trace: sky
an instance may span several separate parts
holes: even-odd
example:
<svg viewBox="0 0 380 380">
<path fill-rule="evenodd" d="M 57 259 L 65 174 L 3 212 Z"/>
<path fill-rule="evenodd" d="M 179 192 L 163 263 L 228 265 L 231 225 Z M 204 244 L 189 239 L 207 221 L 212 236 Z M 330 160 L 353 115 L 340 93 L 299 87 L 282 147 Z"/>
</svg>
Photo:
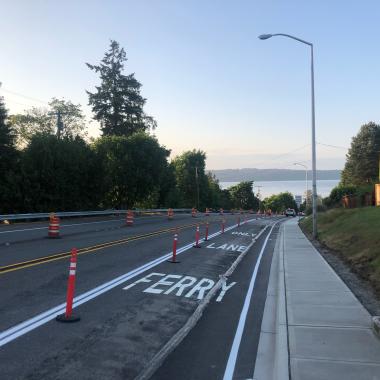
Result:
<svg viewBox="0 0 380 380">
<path fill-rule="evenodd" d="M 89 135 L 99 136 L 99 126 L 93 121 L 85 90 L 92 91 L 99 82 L 97 75 L 86 67 L 85 62 L 96 64 L 102 59 L 111 39 L 117 40 L 127 53 L 126 74 L 133 72 L 143 86 L 141 92 L 147 100 L 145 111 L 157 120 L 158 126 L 154 133 L 162 145 L 172 150 L 172 157 L 188 149 L 200 149 L 207 152 L 207 169 L 240 168 L 299 168 L 293 162 L 302 162 L 311 168 L 310 47 L 280 36 L 262 42 L 257 36 L 264 33 L 287 33 L 314 43 L 316 115 L 317 169 L 341 169 L 352 138 L 363 124 L 369 121 L 379 122 L 380 54 L 379 1 L 329 0 L 224 1 L 220 0 L 64 0 L 0 0 L 1 17 L 0 28 L 0 81 L 3 85 L 0 89 L 10 113 L 17 113 L 33 106 L 44 106 L 52 97 L 65 98 L 82 105 L 89 123 Z"/>
</svg>

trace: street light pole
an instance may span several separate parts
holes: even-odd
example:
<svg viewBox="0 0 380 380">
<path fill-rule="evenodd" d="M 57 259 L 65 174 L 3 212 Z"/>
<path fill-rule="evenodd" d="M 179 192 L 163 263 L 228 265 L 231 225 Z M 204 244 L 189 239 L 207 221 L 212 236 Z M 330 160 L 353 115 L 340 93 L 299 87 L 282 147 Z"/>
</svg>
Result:
<svg viewBox="0 0 380 380">
<path fill-rule="evenodd" d="M 257 198 L 259 199 L 259 211 L 261 208 L 261 196 L 260 189 L 264 186 L 261 185 L 257 186 L 253 186 L 258 188 L 257 194 Z"/>
<path fill-rule="evenodd" d="M 311 43 L 291 35 L 280 33 L 275 34 L 264 34 L 257 37 L 262 40 L 265 40 L 275 36 L 281 36 L 289 38 L 310 46 L 311 50 L 311 94 L 312 132 L 312 196 L 312 210 L 313 238 L 317 238 L 317 198 L 316 175 L 316 152 L 315 129 L 315 107 L 314 84 L 314 67 L 313 44 Z"/>
<path fill-rule="evenodd" d="M 312 119 L 312 189 L 313 187 L 312 196 L 312 210 L 313 232 L 313 238 L 316 239 L 317 235 L 317 198 L 316 175 L 316 149 L 315 126 L 315 107 L 314 84 L 314 66 L 313 49 L 313 45 L 311 44 L 311 97 Z"/>
</svg>

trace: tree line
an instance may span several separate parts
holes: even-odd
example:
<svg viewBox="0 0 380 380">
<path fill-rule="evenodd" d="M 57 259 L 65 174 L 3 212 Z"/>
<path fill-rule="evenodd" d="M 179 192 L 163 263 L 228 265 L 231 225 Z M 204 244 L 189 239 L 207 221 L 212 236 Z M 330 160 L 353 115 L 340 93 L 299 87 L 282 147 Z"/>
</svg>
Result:
<svg viewBox="0 0 380 380">
<path fill-rule="evenodd" d="M 46 108 L 32 108 L 21 114 L 8 115 L 4 99 L 0 99 L 0 213 L 65 211 L 114 208 L 151 208 L 170 207 L 225 208 L 259 209 L 259 201 L 253 192 L 253 181 L 247 181 L 223 190 L 216 177 L 206 171 L 206 154 L 199 150 L 186 151 L 170 161 L 170 150 L 160 144 L 152 132 L 157 126 L 156 120 L 144 112 L 145 99 L 141 95 L 141 85 L 133 74 L 124 75 L 124 65 L 127 60 L 125 51 L 116 41 L 112 41 L 99 65 L 87 64 L 99 77 L 100 83 L 93 92 L 87 92 L 94 119 L 100 123 L 101 136 L 95 139 L 87 136 L 85 117 L 79 104 L 75 104 L 68 100 L 52 99 Z"/>
<path fill-rule="evenodd" d="M 328 197 L 324 199 L 324 205 L 328 207 L 334 207 L 341 204 L 342 197 L 346 195 L 354 196 L 362 203 L 365 194 L 371 194 L 374 190 L 374 183 L 380 183 L 380 125 L 371 121 L 361 126 L 356 136 L 352 138 L 351 145 L 346 156 L 346 160 L 344 168 L 341 174 L 341 179 L 339 185 L 333 189 Z"/>
</svg>

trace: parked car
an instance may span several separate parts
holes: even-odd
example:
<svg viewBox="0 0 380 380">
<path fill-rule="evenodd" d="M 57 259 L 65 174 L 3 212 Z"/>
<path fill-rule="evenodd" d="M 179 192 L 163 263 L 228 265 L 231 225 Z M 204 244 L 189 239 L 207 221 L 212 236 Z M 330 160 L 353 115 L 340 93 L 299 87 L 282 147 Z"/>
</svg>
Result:
<svg viewBox="0 0 380 380">
<path fill-rule="evenodd" d="M 288 208 L 285 212 L 286 217 L 290 216 L 295 217 L 296 215 L 296 211 L 293 209 Z"/>
</svg>

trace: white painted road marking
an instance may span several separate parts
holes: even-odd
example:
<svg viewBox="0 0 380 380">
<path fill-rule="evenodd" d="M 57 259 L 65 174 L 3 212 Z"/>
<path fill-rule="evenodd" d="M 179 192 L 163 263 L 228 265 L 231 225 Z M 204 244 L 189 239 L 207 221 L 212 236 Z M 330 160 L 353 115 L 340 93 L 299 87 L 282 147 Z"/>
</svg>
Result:
<svg viewBox="0 0 380 380">
<path fill-rule="evenodd" d="M 212 288 L 215 284 L 215 281 L 207 278 L 203 278 L 199 280 L 196 277 L 171 274 L 166 275 L 166 274 L 154 272 L 124 287 L 123 290 L 128 290 L 138 284 L 143 283 L 152 283 L 151 277 L 156 276 L 162 277 L 162 278 L 143 290 L 144 293 L 159 294 L 168 295 L 177 289 L 176 296 L 182 296 L 186 288 L 191 288 L 184 297 L 189 298 L 197 293 L 197 299 L 201 300 L 206 296 L 206 292 Z M 220 293 L 215 302 L 221 302 L 226 292 L 237 283 L 233 282 L 229 285 L 226 284 L 226 279 L 225 279 Z M 172 281 L 173 278 L 176 281 Z M 168 287 L 170 289 L 164 289 Z"/>
<path fill-rule="evenodd" d="M 231 233 L 233 234 L 231 235 L 236 235 L 250 237 L 254 238 L 257 234 L 253 233 L 245 232 L 235 231 Z"/>
<path fill-rule="evenodd" d="M 89 222 L 70 224 L 61 224 L 60 226 L 61 228 L 77 226 L 95 224 L 124 221 L 125 220 L 123 217 L 122 219 L 118 219 L 102 221 Z M 19 232 L 33 231 L 35 230 L 48 229 L 48 225 L 43 227 L 37 227 L 24 229 L 14 230 L 4 231 L 0 231 L 0 234 L 5 234 Z M 148 220 L 156 218 L 158 218 L 161 216 L 154 216 L 152 217 L 141 217 L 143 218 L 138 220 Z"/>
<path fill-rule="evenodd" d="M 236 284 L 236 282 L 232 282 L 231 284 L 227 286 L 227 283 L 225 279 L 224 282 L 222 284 L 222 289 L 219 295 L 216 300 L 216 302 L 221 302 L 226 292 Z"/>
<path fill-rule="evenodd" d="M 240 345 L 248 312 L 253 292 L 258 270 L 263 254 L 270 236 L 277 222 L 272 227 L 267 236 L 264 242 L 258 258 L 256 262 L 244 303 L 241 313 L 233 342 L 229 356 L 224 375 L 223 380 L 232 380 L 235 368 L 238 352 Z"/>
<path fill-rule="evenodd" d="M 197 283 L 195 287 L 190 290 L 185 296 L 187 298 L 188 298 L 197 293 L 198 293 L 197 299 L 201 300 L 202 299 L 203 299 L 205 294 L 204 294 L 206 290 L 210 290 L 214 285 L 216 283 L 212 280 L 205 278 L 203 278 Z"/>
<path fill-rule="evenodd" d="M 163 278 L 143 291 L 143 292 L 155 294 L 161 294 L 165 289 L 156 288 L 158 285 L 158 287 L 163 286 L 171 286 L 176 282 L 172 281 L 168 281 L 168 279 L 178 279 L 182 277 L 181 275 L 169 275 L 171 274 L 167 275 Z"/>
<path fill-rule="evenodd" d="M 123 288 L 125 290 L 127 290 L 131 288 L 137 284 L 140 283 L 148 283 L 152 281 L 149 278 L 152 276 L 160 276 L 162 277 L 166 275 L 161 273 L 156 273 L 154 272 L 134 282 Z"/>
<path fill-rule="evenodd" d="M 99 286 L 92 289 L 74 298 L 73 308 L 77 307 L 118 286 L 143 273 L 148 270 L 153 268 L 172 257 L 172 251 L 124 274 Z M 65 312 L 66 303 L 61 304 L 35 316 L 0 333 L 0 347 L 6 344 L 44 324 L 56 318 L 56 316 Z M 191 242 L 177 250 L 177 255 L 189 250 L 192 248 L 195 242 Z M 221 231 L 219 231 L 210 235 L 208 239 L 221 235 Z M 237 227 L 237 223 L 225 229 L 226 232 Z M 204 241 L 204 239 L 200 239 L 200 243 Z"/>
<path fill-rule="evenodd" d="M 223 244 L 219 246 L 215 246 L 215 243 L 212 243 L 207 246 L 206 247 L 206 248 L 213 249 L 229 251 L 233 251 L 244 252 L 247 248 L 247 246 L 241 245 L 237 245 L 226 243 Z"/>
<path fill-rule="evenodd" d="M 176 293 L 174 294 L 177 296 L 181 296 L 185 288 L 187 288 L 193 285 L 197 280 L 197 278 L 190 276 L 184 276 L 183 278 L 165 292 L 164 294 L 169 294 L 176 289 L 178 289 Z"/>
<path fill-rule="evenodd" d="M 73 224 L 61 224 L 60 226 L 61 228 L 66 227 L 78 226 L 91 224 L 95 224 L 113 222 L 119 222 L 125 220 L 123 219 L 119 219 L 115 220 L 103 221 L 89 222 Z M 33 231 L 35 230 L 48 229 L 48 226 L 43 226 L 45 227 L 37 227 L 24 229 L 14 230 L 5 231 L 1 231 L 0 234 L 5 234 L 19 232 Z"/>
</svg>

